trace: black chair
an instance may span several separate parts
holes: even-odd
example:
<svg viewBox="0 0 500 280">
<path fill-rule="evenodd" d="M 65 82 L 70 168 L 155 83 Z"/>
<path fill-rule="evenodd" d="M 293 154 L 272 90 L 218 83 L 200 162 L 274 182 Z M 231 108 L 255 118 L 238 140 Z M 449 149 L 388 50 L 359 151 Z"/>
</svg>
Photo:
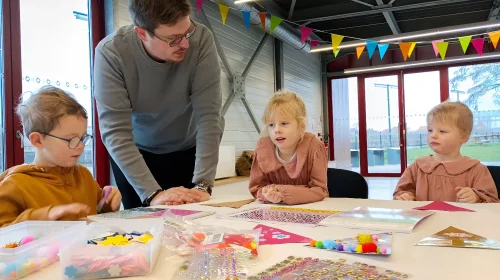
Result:
<svg viewBox="0 0 500 280">
<path fill-rule="evenodd" d="M 490 172 L 492 176 L 498 192 L 500 195 L 500 166 L 487 166 L 487 167 Z"/>
<path fill-rule="evenodd" d="M 353 198 L 368 199 L 368 185 L 366 181 L 363 176 L 356 172 L 351 171 L 342 169 L 328 168 L 327 175 L 327 184 L 329 193 L 329 197 L 342 198 Z"/>
</svg>

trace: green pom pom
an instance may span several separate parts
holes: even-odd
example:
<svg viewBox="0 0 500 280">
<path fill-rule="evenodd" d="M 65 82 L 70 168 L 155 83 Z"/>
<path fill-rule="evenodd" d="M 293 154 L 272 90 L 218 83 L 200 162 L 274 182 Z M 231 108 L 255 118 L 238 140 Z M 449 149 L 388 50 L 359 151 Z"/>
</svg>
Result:
<svg viewBox="0 0 500 280">
<path fill-rule="evenodd" d="M 321 241 L 317 241 L 315 245 L 316 245 L 316 248 L 320 248 L 320 249 L 324 247 L 323 244 L 323 242 Z"/>
<path fill-rule="evenodd" d="M 382 253 L 381 252 L 379 247 L 377 247 L 377 252 L 376 250 L 377 254 L 378 254 Z"/>
</svg>

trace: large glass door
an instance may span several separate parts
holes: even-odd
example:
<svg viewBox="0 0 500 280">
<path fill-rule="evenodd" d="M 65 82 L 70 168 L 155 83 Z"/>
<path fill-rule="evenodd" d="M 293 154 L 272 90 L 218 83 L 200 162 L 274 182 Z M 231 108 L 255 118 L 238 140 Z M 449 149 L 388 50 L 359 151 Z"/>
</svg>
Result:
<svg viewBox="0 0 500 280">
<path fill-rule="evenodd" d="M 89 117 L 88 122 L 88 134 L 93 134 L 93 111 L 91 89 L 91 77 L 90 56 L 91 48 L 88 16 L 89 12 L 89 5 L 88 0 L 20 0 L 22 76 L 22 97 L 27 98 L 44 85 L 53 85 L 71 93 L 86 109 Z M 84 165 L 93 173 L 94 169 L 93 158 L 93 141 L 90 141 L 78 162 Z M 24 162 L 32 162 L 34 158 L 34 150 L 26 136 L 24 142 Z"/>
</svg>

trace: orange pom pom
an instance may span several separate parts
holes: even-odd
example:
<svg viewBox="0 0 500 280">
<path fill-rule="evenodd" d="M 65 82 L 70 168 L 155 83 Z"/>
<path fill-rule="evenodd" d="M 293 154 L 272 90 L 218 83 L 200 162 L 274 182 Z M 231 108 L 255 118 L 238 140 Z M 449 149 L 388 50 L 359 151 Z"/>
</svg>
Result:
<svg viewBox="0 0 500 280">
<path fill-rule="evenodd" d="M 193 242 L 200 242 L 204 241 L 205 237 L 206 237 L 204 233 L 202 232 L 197 232 L 193 234 L 192 237 Z"/>
<path fill-rule="evenodd" d="M 363 244 L 362 245 L 362 252 L 365 253 L 376 253 L 377 251 L 377 245 L 375 243 L 371 242 Z"/>
<path fill-rule="evenodd" d="M 313 247 L 317 246 L 316 245 L 316 241 L 315 240 L 311 240 L 310 242 L 310 246 Z"/>
</svg>

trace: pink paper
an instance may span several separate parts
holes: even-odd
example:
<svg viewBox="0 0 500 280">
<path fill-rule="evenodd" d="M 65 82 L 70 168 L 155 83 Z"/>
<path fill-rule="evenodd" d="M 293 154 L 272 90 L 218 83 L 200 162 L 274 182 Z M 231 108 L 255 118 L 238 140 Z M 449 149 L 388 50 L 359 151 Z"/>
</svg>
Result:
<svg viewBox="0 0 500 280">
<path fill-rule="evenodd" d="M 301 33 L 301 41 L 303 45 L 307 39 L 308 39 L 313 30 L 313 29 L 303 26 L 300 27 Z"/>
<path fill-rule="evenodd" d="M 196 3 L 197 13 L 199 13 L 204 3 L 204 0 L 196 0 Z"/>
<path fill-rule="evenodd" d="M 439 211 L 458 212 L 474 212 L 476 211 L 465 208 L 455 206 L 442 201 L 434 201 L 424 206 L 415 208 L 413 209 L 420 210 L 434 210 Z"/>
<path fill-rule="evenodd" d="M 484 40 L 484 38 L 476 38 L 471 41 L 474 47 L 479 55 L 482 56 L 483 52 Z"/>
<path fill-rule="evenodd" d="M 259 245 L 270 245 L 279 244 L 300 243 L 309 243 L 312 239 L 302 236 L 289 232 L 276 228 L 271 227 L 264 225 L 260 224 L 256 226 L 255 225 L 254 229 L 261 229 L 261 236 L 259 241 Z"/>
<path fill-rule="evenodd" d="M 434 40 L 433 42 L 432 40 L 432 44 L 435 54 L 435 56 L 438 56 L 439 52 L 438 48 L 437 47 L 436 43 L 443 42 L 445 41 L 443 40 Z"/>
</svg>

